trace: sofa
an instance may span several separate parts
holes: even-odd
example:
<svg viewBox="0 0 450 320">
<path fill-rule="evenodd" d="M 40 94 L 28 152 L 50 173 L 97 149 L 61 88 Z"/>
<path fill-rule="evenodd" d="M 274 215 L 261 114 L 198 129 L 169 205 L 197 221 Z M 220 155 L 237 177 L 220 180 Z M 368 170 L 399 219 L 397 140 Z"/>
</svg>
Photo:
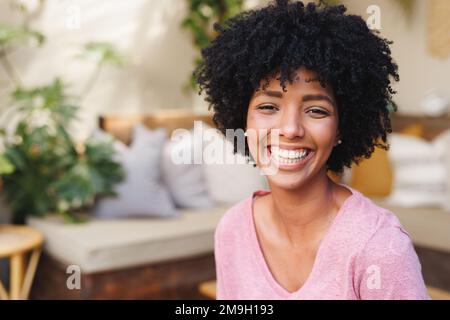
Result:
<svg viewBox="0 0 450 320">
<path fill-rule="evenodd" d="M 232 204 L 217 204 L 213 208 L 203 209 L 182 209 L 179 217 L 164 219 L 115 219 L 107 220 L 91 219 L 85 224 L 67 224 L 59 217 L 51 215 L 43 218 L 30 218 L 26 223 L 42 232 L 45 238 L 45 246 L 31 293 L 31 298 L 38 299 L 206 299 L 198 291 L 199 284 L 215 278 L 215 270 L 213 249 L 214 245 L 213 240 L 215 228 L 221 217 Z M 435 207 L 405 208 L 387 203 L 385 197 L 371 197 L 374 202 L 394 212 L 411 235 L 422 265 L 426 285 L 450 291 L 450 211 Z M 194 120 L 200 120 L 213 126 L 211 115 L 177 111 L 167 111 L 146 115 L 124 115 L 102 116 L 99 121 L 100 127 L 126 143 L 130 143 L 132 126 L 137 123 L 142 123 L 152 128 L 165 127 L 170 132 L 177 128 L 191 128 Z M 422 123 L 426 128 L 426 132 L 433 136 L 450 126 L 450 119 L 433 119 L 398 115 L 392 118 L 394 131 L 398 131 L 412 123 Z M 69 290 L 66 284 L 69 265 L 78 265 L 81 269 L 81 289 Z"/>
</svg>

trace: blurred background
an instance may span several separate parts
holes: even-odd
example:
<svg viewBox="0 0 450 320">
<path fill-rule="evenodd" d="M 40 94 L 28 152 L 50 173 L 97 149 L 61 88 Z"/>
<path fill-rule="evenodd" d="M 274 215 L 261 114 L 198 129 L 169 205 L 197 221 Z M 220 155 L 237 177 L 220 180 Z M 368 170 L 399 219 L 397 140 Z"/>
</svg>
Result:
<svg viewBox="0 0 450 320">
<path fill-rule="evenodd" d="M 215 295 L 215 276 L 213 236 L 218 221 L 227 209 L 256 190 L 267 188 L 267 182 L 252 165 L 244 164 L 174 164 L 170 157 L 173 150 L 188 150 L 192 155 L 213 145 L 226 146 L 227 142 L 217 132 L 208 142 L 194 134 L 194 121 L 200 121 L 204 129 L 214 127 L 208 105 L 197 91 L 192 73 L 200 58 L 200 52 L 215 36 L 212 25 L 242 11 L 266 5 L 266 0 L 132 0 L 128 1 L 46 0 L 0 0 L 0 223 L 0 299 L 35 299 L 213 299 Z M 399 110 L 391 116 L 394 132 L 390 137 L 391 150 L 377 149 L 371 158 L 333 178 L 357 189 L 397 215 L 412 237 L 421 262 L 425 280 L 433 299 L 448 299 L 450 290 L 450 0 L 328 0 L 329 4 L 344 3 L 350 13 L 361 15 L 370 27 L 392 42 L 392 54 L 399 66 L 400 82 L 393 85 L 396 92 L 393 102 Z M 179 128 L 187 129 L 189 139 L 172 141 L 170 135 Z M 225 150 L 224 155 L 236 162 L 246 160 Z"/>
</svg>

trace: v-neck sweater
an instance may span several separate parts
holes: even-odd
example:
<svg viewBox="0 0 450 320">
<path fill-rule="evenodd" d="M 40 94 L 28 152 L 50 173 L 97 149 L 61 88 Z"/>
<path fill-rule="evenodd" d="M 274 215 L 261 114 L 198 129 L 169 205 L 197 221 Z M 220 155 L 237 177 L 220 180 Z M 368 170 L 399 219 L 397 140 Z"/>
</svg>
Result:
<svg viewBox="0 0 450 320">
<path fill-rule="evenodd" d="M 343 203 L 320 243 L 311 272 L 302 286 L 294 292 L 290 292 L 277 282 L 270 270 L 259 242 L 254 218 L 253 203 L 255 198 L 271 192 L 267 190 L 258 190 L 229 209 L 221 218 L 215 232 L 214 240 L 217 281 L 217 299 L 233 299 L 240 300 L 247 299 L 264 300 L 299 299 L 429 299 L 421 272 L 421 267 L 410 236 L 393 213 L 386 209 L 378 206 L 360 192 L 341 183 L 352 193 Z"/>
</svg>

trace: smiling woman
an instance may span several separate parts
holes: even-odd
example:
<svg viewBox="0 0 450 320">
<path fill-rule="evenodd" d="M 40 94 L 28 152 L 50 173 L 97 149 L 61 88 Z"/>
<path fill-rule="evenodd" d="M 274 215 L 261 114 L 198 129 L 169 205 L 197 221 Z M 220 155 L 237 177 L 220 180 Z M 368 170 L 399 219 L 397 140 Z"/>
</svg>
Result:
<svg viewBox="0 0 450 320">
<path fill-rule="evenodd" d="M 225 134 L 227 129 L 246 129 L 246 145 L 241 151 L 235 143 L 235 151 L 252 157 L 267 179 L 270 190 L 257 190 L 232 208 L 222 217 L 215 234 L 215 247 L 218 299 L 428 299 L 421 272 L 421 267 L 409 236 L 393 213 L 376 205 L 361 193 L 343 184 L 337 184 L 328 177 L 327 172 L 338 173 L 372 154 L 376 146 L 387 149 L 386 138 L 391 129 L 387 105 L 394 93 L 390 85 L 391 78 L 398 80 L 397 67 L 390 55 L 389 42 L 370 31 L 361 17 L 346 14 L 345 6 L 324 7 L 285 0 L 279 0 L 263 8 L 243 13 L 215 27 L 219 36 L 202 52 L 204 61 L 197 72 L 199 85 L 206 93 L 218 128 Z"/>
<path fill-rule="evenodd" d="M 339 119 L 333 91 L 329 86 L 323 87 L 315 80 L 310 80 L 316 77 L 314 73 L 303 68 L 298 68 L 297 77 L 293 82 L 288 84 L 287 89 L 284 93 L 277 78 L 270 79 L 266 89 L 255 91 L 250 100 L 247 112 L 247 131 L 254 130 L 258 134 L 248 135 L 248 144 L 251 153 L 260 167 L 263 167 L 257 156 L 265 153 L 257 148 L 266 147 L 268 156 L 272 160 L 269 164 L 272 170 L 274 166 L 279 169 L 278 175 L 270 175 L 270 181 L 277 181 L 284 184 L 286 188 L 298 187 L 293 180 L 313 167 L 305 167 L 313 157 L 322 163 L 321 168 L 329 157 L 333 147 L 339 143 L 338 134 L 338 125 Z M 257 143 L 265 138 L 260 136 L 261 128 L 270 133 L 265 146 Z M 277 135 L 274 135 L 275 129 L 279 130 Z M 306 170 L 298 170 L 304 166 Z M 276 144 L 271 138 L 277 139 Z M 306 179 L 300 179 L 304 184 Z M 297 175 L 290 174 L 297 171 Z M 290 172 L 286 176 L 285 171 Z"/>
</svg>

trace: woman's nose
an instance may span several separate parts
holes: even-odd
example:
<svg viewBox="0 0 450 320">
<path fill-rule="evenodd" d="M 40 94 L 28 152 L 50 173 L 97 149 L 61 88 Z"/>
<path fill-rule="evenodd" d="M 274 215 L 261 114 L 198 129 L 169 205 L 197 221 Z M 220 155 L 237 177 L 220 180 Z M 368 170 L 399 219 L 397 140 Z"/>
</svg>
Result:
<svg viewBox="0 0 450 320">
<path fill-rule="evenodd" d="M 285 137 L 287 139 L 293 139 L 297 137 L 303 137 L 305 132 L 303 126 L 301 122 L 301 118 L 298 110 L 294 111 L 285 112 L 281 118 L 280 116 L 280 122 L 278 127 L 280 131 L 280 135 Z"/>
</svg>

